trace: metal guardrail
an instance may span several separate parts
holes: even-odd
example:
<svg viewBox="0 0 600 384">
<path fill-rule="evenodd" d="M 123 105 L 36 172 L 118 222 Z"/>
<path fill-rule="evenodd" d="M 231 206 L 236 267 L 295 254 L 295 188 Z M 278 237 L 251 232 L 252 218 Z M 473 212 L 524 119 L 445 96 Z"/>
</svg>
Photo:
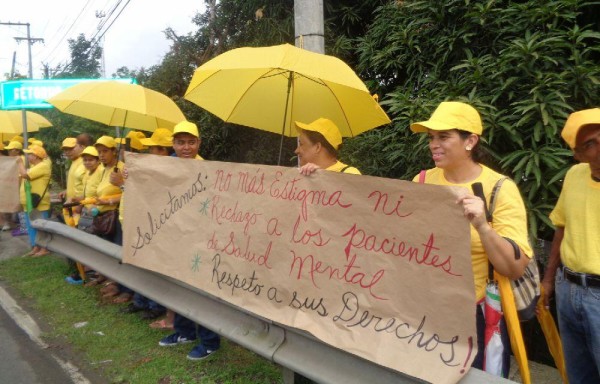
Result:
<svg viewBox="0 0 600 384">
<path fill-rule="evenodd" d="M 353 384 L 376 383 L 380 384 L 419 383 L 423 381 L 386 368 L 326 344 L 306 333 L 271 321 L 247 312 L 218 298 L 174 279 L 130 265 L 121 263 L 121 247 L 84 232 L 57 222 L 46 220 L 35 220 L 32 224 L 38 231 L 36 240 L 37 244 L 82 263 L 145 296 L 201 324 L 240 345 L 281 366 L 285 384 L 293 384 L 295 371 L 318 383 L 329 384 Z M 513 383 L 508 380 L 497 377 L 476 369 L 472 369 L 461 380 L 462 384 L 489 383 Z"/>
</svg>

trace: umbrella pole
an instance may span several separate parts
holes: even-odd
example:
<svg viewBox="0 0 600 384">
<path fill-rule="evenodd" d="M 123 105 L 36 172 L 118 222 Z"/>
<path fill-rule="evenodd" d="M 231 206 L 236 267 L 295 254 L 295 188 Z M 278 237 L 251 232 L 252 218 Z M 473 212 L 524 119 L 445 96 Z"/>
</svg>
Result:
<svg viewBox="0 0 600 384">
<path fill-rule="evenodd" d="M 24 188 L 25 192 L 26 202 L 25 210 L 27 215 L 31 212 L 33 208 L 32 204 L 31 191 L 31 185 L 29 180 L 25 178 L 24 183 Z M 22 118 L 23 136 L 24 140 L 23 144 L 23 148 L 26 149 L 28 148 L 28 143 L 27 120 L 27 112 L 23 107 L 22 112 Z M 24 155 L 24 161 L 25 169 L 28 170 L 29 168 L 29 163 L 27 155 Z"/>
<path fill-rule="evenodd" d="M 285 134 L 286 123 L 288 106 L 290 97 L 290 93 L 292 85 L 294 72 L 289 72 L 288 84 L 287 88 L 286 103 L 284 112 L 284 116 L 282 128 L 282 134 L 281 136 L 279 152 L 278 161 L 277 165 L 280 165 L 281 161 L 283 145 Z"/>
</svg>

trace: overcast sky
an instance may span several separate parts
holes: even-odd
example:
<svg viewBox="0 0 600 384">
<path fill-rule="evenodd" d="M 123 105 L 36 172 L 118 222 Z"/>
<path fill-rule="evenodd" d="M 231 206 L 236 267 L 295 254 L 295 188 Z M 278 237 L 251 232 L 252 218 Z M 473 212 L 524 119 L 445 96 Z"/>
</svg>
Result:
<svg viewBox="0 0 600 384">
<path fill-rule="evenodd" d="M 105 35 L 105 58 L 106 76 L 110 77 L 119 67 L 126 66 L 131 69 L 151 66 L 160 62 L 163 56 L 168 50 L 170 42 L 166 40 L 163 31 L 168 27 L 173 28 L 178 35 L 184 35 L 196 29 L 191 20 L 198 11 L 204 11 L 204 0 L 45 0 L 3 0 L 0 5 L 0 22 L 30 23 L 30 38 L 43 38 L 45 43 L 37 42 L 32 45 L 33 78 L 42 78 L 42 62 L 49 63 L 51 68 L 69 62 L 68 38 L 74 39 L 82 32 L 88 40 L 97 33 L 99 24 L 106 20 L 101 32 L 112 23 Z M 13 55 L 16 50 L 16 69 L 23 75 L 28 75 L 28 56 L 26 41 L 16 42 L 14 37 L 27 37 L 27 26 L 0 25 L 0 80 L 5 80 L 4 73 L 10 73 Z"/>
</svg>

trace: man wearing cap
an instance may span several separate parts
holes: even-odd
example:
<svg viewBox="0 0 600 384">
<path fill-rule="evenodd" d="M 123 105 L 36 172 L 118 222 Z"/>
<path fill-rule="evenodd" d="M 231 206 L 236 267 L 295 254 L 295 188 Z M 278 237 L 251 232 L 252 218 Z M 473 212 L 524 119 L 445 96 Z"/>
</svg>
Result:
<svg viewBox="0 0 600 384">
<path fill-rule="evenodd" d="M 59 193 L 59 197 L 66 200 L 67 203 L 72 202 L 72 199 L 78 196 L 81 196 L 83 192 L 83 178 L 86 170 L 83 164 L 83 161 L 80 155 L 84 147 L 78 144 L 77 139 L 70 137 L 68 137 L 63 140 L 61 148 L 64 154 L 71 162 L 67 177 L 67 183 L 66 190 Z"/>
<path fill-rule="evenodd" d="M 548 298 L 555 289 L 559 326 L 566 364 L 568 379 L 571 384 L 584 383 L 600 383 L 600 131 L 600 108 L 593 108 L 572 113 L 567 120 L 561 135 L 573 151 L 575 159 L 581 163 L 572 166 L 566 174 L 558 201 L 549 218 L 556 227 L 548 264 L 542 284 L 545 292 L 544 301 L 548 307 Z"/>
<path fill-rule="evenodd" d="M 35 245 L 36 230 L 30 224 L 30 220 L 41 217 L 45 219 L 49 219 L 50 199 L 49 186 L 51 174 L 51 162 L 46 160 L 48 156 L 43 147 L 33 145 L 24 151 L 27 155 L 30 166 L 31 167 L 27 170 L 23 161 L 19 159 L 18 164 L 20 177 L 24 180 L 29 180 L 31 184 L 31 195 L 37 194 L 40 197 L 39 202 L 28 215 L 25 215 L 31 248 L 30 256 L 44 256 L 50 252 L 46 249 Z M 24 183 L 21 183 L 21 203 L 24 209 L 26 206 L 26 200 Z"/>
<path fill-rule="evenodd" d="M 337 159 L 338 155 L 338 151 L 342 143 L 342 137 L 338 128 L 331 120 L 324 118 L 320 118 L 309 124 L 296 121 L 295 125 L 298 132 L 298 146 L 295 152 L 298 156 L 300 165 L 300 174 L 308 175 L 319 169 L 324 169 L 329 171 L 356 174 L 360 174 L 360 171 L 341 162 Z"/>
<path fill-rule="evenodd" d="M 186 357 L 190 360 L 201 360 L 206 358 L 215 352 L 220 348 L 220 336 L 216 333 L 178 314 L 175 314 L 174 325 L 175 333 L 172 334 L 160 340 L 159 345 L 165 347 L 194 342 L 199 336 L 201 342 L 192 349 Z M 199 132 L 196 124 L 186 121 L 178 123 L 174 128 L 173 133 L 173 147 L 175 151 L 175 156 L 184 159 L 191 159 L 204 160 L 197 154 L 201 143 Z"/>
</svg>

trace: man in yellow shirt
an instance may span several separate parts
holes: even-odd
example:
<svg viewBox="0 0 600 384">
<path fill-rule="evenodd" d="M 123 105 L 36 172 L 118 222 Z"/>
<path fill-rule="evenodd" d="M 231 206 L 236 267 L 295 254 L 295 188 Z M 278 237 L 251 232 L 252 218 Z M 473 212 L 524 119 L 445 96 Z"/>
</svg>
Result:
<svg viewBox="0 0 600 384">
<path fill-rule="evenodd" d="M 200 338 L 200 342 L 188 353 L 187 358 L 194 361 L 203 360 L 215 352 L 220 348 L 220 336 L 216 333 L 206 328 L 179 314 L 175 314 L 174 323 L 174 333 L 160 340 L 159 345 L 163 347 L 172 346 L 180 344 L 191 343 Z M 186 121 L 182 121 L 175 126 L 173 132 L 173 147 L 177 158 L 203 160 L 198 154 L 201 141 L 198 129 L 196 124 Z"/>
<path fill-rule="evenodd" d="M 575 157 L 580 163 L 572 167 L 566 174 L 560 196 L 556 206 L 549 216 L 556 228 L 550 254 L 550 258 L 542 284 L 545 291 L 544 304 L 548 305 L 548 296 L 556 291 L 557 312 L 568 377 L 570 384 L 587 383 L 600 383 L 600 176 L 600 107 L 576 112 L 570 115 L 561 134 L 573 151 Z"/>
<path fill-rule="evenodd" d="M 83 178 L 86 172 L 82 159 L 80 155 L 84 148 L 83 146 L 79 145 L 76 138 L 68 137 L 63 140 L 61 148 L 65 156 L 72 162 L 67 176 L 67 185 L 66 190 L 59 193 L 59 196 L 62 200 L 66 198 L 66 202 L 71 202 L 74 197 L 82 196 L 83 190 Z"/>
</svg>

